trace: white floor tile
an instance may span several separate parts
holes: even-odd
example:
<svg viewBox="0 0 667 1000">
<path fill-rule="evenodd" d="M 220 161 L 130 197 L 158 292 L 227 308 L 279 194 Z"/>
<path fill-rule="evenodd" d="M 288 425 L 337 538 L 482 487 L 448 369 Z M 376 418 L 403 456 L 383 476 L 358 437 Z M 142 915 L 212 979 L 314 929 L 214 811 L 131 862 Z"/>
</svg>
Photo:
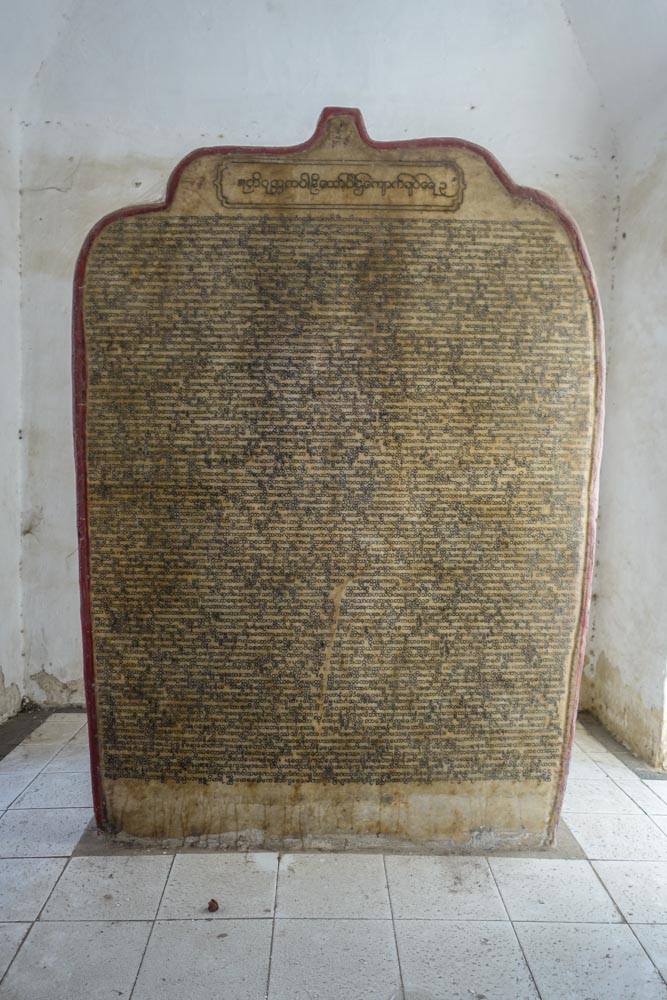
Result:
<svg viewBox="0 0 667 1000">
<path fill-rule="evenodd" d="M 171 856 L 80 857 L 71 859 L 43 913 L 42 920 L 151 920 L 155 917 L 172 860 Z"/>
<path fill-rule="evenodd" d="M 0 988 L 0 1000 L 117 1000 L 129 997 L 151 927 L 150 923 L 35 923 Z"/>
<path fill-rule="evenodd" d="M 481 997 L 491 1000 L 538 1000 L 538 994 L 511 925 L 499 922 L 451 922 L 412 920 L 396 922 L 396 930 L 401 968 L 406 998 L 418 990 L 438 1000 L 474 1000 Z"/>
<path fill-rule="evenodd" d="M 628 926 L 623 924 L 516 923 L 515 928 L 543 1000 L 667 1000 L 667 989 Z"/>
<path fill-rule="evenodd" d="M 30 927 L 30 923 L 0 923 L 0 978 L 4 975 L 14 956 Z"/>
<path fill-rule="evenodd" d="M 588 753 L 593 752 L 600 754 L 609 753 L 608 749 L 598 740 L 578 725 L 575 736 L 575 744 Z"/>
<path fill-rule="evenodd" d="M 36 919 L 62 871 L 66 862 L 64 858 L 12 858 L 0 860 L 0 921 L 32 921 Z"/>
<path fill-rule="evenodd" d="M 88 726 L 86 723 L 66 744 L 66 746 L 82 748 L 89 748 L 89 735 Z"/>
<path fill-rule="evenodd" d="M 590 779 L 599 780 L 605 777 L 605 773 L 601 769 L 595 761 L 588 757 L 573 756 L 570 762 L 568 776 L 568 780 L 573 779 Z"/>
<path fill-rule="evenodd" d="M 588 858 L 599 860 L 667 860 L 667 836 L 655 824 L 661 817 L 649 818 L 648 816 L 610 815 L 601 814 L 588 816 L 583 814 L 571 814 L 566 817 L 569 828 L 581 846 Z"/>
<path fill-rule="evenodd" d="M 278 858 L 275 853 L 249 854 L 180 854 L 175 857 L 158 915 L 159 919 L 192 918 L 265 918 L 273 915 Z M 220 907 L 215 913 L 208 912 L 208 902 L 214 898 Z"/>
<path fill-rule="evenodd" d="M 657 780 L 649 779 L 643 783 L 655 794 L 666 802 L 667 802 L 667 781 L 663 780 Z"/>
<path fill-rule="evenodd" d="M 638 780 L 635 772 L 619 759 L 612 755 L 607 755 L 605 759 L 599 758 L 594 758 L 597 764 L 604 774 L 616 781 Z"/>
<path fill-rule="evenodd" d="M 23 744 L 32 744 L 47 741 L 58 741 L 64 743 L 74 737 L 86 723 L 86 714 L 82 713 L 54 713 L 32 732 Z"/>
<path fill-rule="evenodd" d="M 54 715 L 0 764 L 0 976 L 20 948 L 0 990 L 0 1000 L 105 1000 L 129 995 L 163 890 L 164 896 L 132 1000 L 265 1000 L 277 865 L 276 854 L 181 854 L 172 862 L 171 855 L 78 857 L 63 866 L 91 818 L 86 716 Z M 667 1000 L 667 993 L 632 929 L 664 975 L 667 971 L 667 782 L 644 781 L 582 729 L 575 746 L 564 808 L 566 821 L 633 929 L 618 922 L 622 919 L 588 862 L 545 858 L 490 858 L 502 900 L 486 859 L 478 857 L 389 856 L 386 863 L 407 997 L 435 1000 L 533 1000 L 538 996 L 506 914 L 513 919 L 545 1000 Z M 281 860 L 270 1000 L 385 1000 L 402 995 L 383 859 L 378 855 L 296 854 Z M 41 918 L 21 946 L 29 921 L 35 920 L 48 898 Z M 213 897 L 220 907 L 213 915 L 206 906 Z"/>
<path fill-rule="evenodd" d="M 635 776 L 629 778 L 620 776 L 613 778 L 619 786 L 643 811 L 652 816 L 667 815 L 667 802 L 658 796 L 647 787 L 645 783 Z"/>
<path fill-rule="evenodd" d="M 31 782 L 33 779 L 31 774 L 21 773 L 15 774 L 0 774 L 0 809 L 3 810 L 9 806 Z"/>
<path fill-rule="evenodd" d="M 335 854 L 295 854 L 283 856 L 280 861 L 276 912 L 279 917 L 304 917 L 390 918 L 391 914 L 383 861 L 381 855 Z"/>
<path fill-rule="evenodd" d="M 485 858 L 477 857 L 444 857 L 388 856 L 386 860 L 388 879 L 393 911 L 395 919 L 507 920 L 506 912 Z"/>
<path fill-rule="evenodd" d="M 13 809 L 7 811 L 0 819 L 0 857 L 26 857 L 67 856 L 72 852 L 92 817 L 92 811 L 87 809 L 55 809 L 23 810 Z"/>
<path fill-rule="evenodd" d="M 13 803 L 13 808 L 27 809 L 40 808 L 68 808 L 87 807 L 92 809 L 93 805 L 90 776 L 84 773 L 46 773 L 42 772 Z"/>
<path fill-rule="evenodd" d="M 52 760 L 47 764 L 44 770 L 47 773 L 54 772 L 69 772 L 90 773 L 91 765 L 87 736 L 85 742 L 75 739 L 66 744 Z"/>
<path fill-rule="evenodd" d="M 603 748 L 589 748 L 585 751 L 592 760 L 601 761 L 616 759 L 613 751 Z"/>
<path fill-rule="evenodd" d="M 603 776 L 600 780 L 586 780 L 571 778 L 567 783 L 563 806 L 563 813 L 566 817 L 571 813 L 601 814 L 599 813 L 641 815 L 642 811 L 611 778 Z"/>
<path fill-rule="evenodd" d="M 579 860 L 541 859 L 490 858 L 489 863 L 510 916 L 512 920 L 526 921 L 599 922 L 620 922 L 622 918 L 588 862 Z"/>
<path fill-rule="evenodd" d="M 0 774 L 11 773 L 22 773 L 34 776 L 58 753 L 62 746 L 61 742 L 45 742 L 34 744 L 23 743 L 8 754 L 0 761 Z"/>
<path fill-rule="evenodd" d="M 632 923 L 667 923 L 667 862 L 639 861 L 599 861 L 593 863 L 596 871 L 628 921 Z"/>
<path fill-rule="evenodd" d="M 667 980 L 667 925 L 661 924 L 633 924 L 632 929 L 640 941 L 663 978 Z"/>
<path fill-rule="evenodd" d="M 277 920 L 273 945 L 269 1000 L 387 1000 L 400 989 L 400 977 L 392 921 L 380 920 L 315 919 L 311 920 Z"/>
<path fill-rule="evenodd" d="M 265 1000 L 268 975 L 272 922 L 268 920 L 193 921 L 170 921 L 157 923 L 152 933 L 133 996 L 133 1000 Z"/>
</svg>

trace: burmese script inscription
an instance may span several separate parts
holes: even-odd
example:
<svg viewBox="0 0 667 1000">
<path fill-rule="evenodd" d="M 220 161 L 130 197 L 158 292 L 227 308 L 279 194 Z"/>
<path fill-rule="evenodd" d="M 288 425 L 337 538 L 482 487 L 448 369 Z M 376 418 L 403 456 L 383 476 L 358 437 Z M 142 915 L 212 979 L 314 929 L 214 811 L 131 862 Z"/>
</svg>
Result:
<svg viewBox="0 0 667 1000">
<path fill-rule="evenodd" d="M 283 164 L 258 164 L 232 161 L 220 165 L 216 178 L 216 189 L 219 200 L 225 206 L 254 206 L 279 204 L 284 208 L 321 207 L 367 209 L 397 209 L 413 206 L 424 210 L 455 211 L 462 203 L 465 184 L 461 167 L 454 161 L 444 162 L 435 169 L 427 164 L 404 164 L 400 171 L 390 164 L 386 166 L 364 162 L 346 164 L 345 170 L 327 163 L 307 162 L 300 166 L 298 162 Z M 354 200 L 349 203 L 350 194 Z"/>
<path fill-rule="evenodd" d="M 310 150 L 271 156 L 211 155 L 191 162 L 168 209 L 119 215 L 98 233 L 90 251 L 82 294 L 87 372 L 86 471 L 91 620 L 102 780 L 112 803 L 144 782 L 216 786 L 227 799 L 258 784 L 437 788 L 508 782 L 541 796 L 535 830 L 545 832 L 552 816 L 572 698 L 584 589 L 596 406 L 596 357 L 591 296 L 570 238 L 559 219 L 542 206 L 511 196 L 478 153 L 461 148 L 371 150 L 346 116 L 335 116 Z M 452 836 L 442 799 L 441 836 Z M 108 807 L 111 825 L 124 822 Z"/>
</svg>

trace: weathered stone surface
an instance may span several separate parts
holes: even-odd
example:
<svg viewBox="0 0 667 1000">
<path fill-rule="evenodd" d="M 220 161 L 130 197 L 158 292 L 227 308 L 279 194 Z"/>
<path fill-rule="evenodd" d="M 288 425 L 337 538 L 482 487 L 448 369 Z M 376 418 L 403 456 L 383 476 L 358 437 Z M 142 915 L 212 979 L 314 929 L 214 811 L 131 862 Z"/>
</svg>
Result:
<svg viewBox="0 0 667 1000">
<path fill-rule="evenodd" d="M 295 837 L 393 836 L 411 841 L 471 843 L 482 833 L 501 842 L 541 842 L 552 831 L 581 654 L 591 560 L 601 383 L 600 331 L 593 283 L 574 230 L 546 197 L 514 187 L 485 152 L 456 141 L 388 145 L 369 143 L 357 113 L 326 112 L 311 143 L 289 150 L 206 150 L 183 162 L 172 179 L 166 205 L 119 213 L 97 226 L 82 254 L 77 279 L 77 406 L 84 628 L 99 751 L 100 819 L 111 828 L 142 835 L 248 834 L 272 844 Z"/>
</svg>

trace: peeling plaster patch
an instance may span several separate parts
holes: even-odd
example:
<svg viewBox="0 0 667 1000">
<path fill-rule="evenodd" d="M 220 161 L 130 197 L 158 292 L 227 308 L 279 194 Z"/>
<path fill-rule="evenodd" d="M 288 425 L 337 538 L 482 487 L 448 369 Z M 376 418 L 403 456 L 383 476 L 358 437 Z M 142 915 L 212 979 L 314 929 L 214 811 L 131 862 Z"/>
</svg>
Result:
<svg viewBox="0 0 667 1000">
<path fill-rule="evenodd" d="M 619 670 L 602 651 L 596 660 L 595 672 L 588 685 L 588 703 L 590 712 L 625 746 L 655 767 L 665 768 L 667 756 L 662 734 L 663 724 L 662 711 L 658 708 L 648 708 L 637 691 L 625 683 Z"/>
<path fill-rule="evenodd" d="M 3 671 L 0 667 L 0 723 L 17 714 L 21 707 L 21 695 L 18 686 L 13 683 L 6 685 Z"/>
<path fill-rule="evenodd" d="M 31 678 L 40 689 L 45 697 L 39 698 L 39 703 L 47 706 L 54 705 L 60 705 L 83 704 L 84 700 L 83 693 L 83 680 L 64 682 L 42 668 L 39 672 L 31 674 Z"/>
</svg>

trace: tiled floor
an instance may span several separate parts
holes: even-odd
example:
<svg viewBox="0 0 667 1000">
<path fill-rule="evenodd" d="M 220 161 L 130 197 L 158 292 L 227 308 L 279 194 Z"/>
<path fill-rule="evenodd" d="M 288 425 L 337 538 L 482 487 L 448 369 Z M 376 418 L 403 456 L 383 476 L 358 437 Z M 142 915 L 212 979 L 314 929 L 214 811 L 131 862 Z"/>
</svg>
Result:
<svg viewBox="0 0 667 1000">
<path fill-rule="evenodd" d="M 422 856 L 366 854 L 246 854 L 161 850 L 85 849 L 93 843 L 85 716 L 73 713 L 54 714 L 0 763 L 0 1000 L 350 1000 L 667 1000 L 667 899 L 667 780 L 637 765 L 590 721 L 579 727 L 565 802 L 560 843 L 571 846 L 536 856 Z M 209 898 L 219 901 L 217 913 L 208 912 Z"/>
</svg>

